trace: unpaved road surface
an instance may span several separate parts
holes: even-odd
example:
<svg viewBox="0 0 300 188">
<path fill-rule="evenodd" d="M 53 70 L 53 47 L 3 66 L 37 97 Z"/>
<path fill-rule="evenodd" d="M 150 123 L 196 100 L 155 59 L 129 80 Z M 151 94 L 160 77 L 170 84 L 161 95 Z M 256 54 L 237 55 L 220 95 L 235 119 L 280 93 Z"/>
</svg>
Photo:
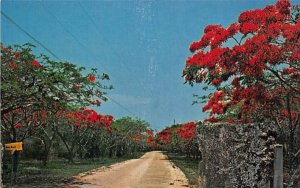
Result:
<svg viewBox="0 0 300 188">
<path fill-rule="evenodd" d="M 65 186 L 65 188 L 170 188 L 174 188 L 189 187 L 188 182 L 186 178 L 182 172 L 169 161 L 165 155 L 157 151 L 147 153 L 139 159 L 134 159 L 112 165 L 107 168 L 101 168 L 93 172 L 83 175 L 76 176 L 76 180 L 69 185 Z"/>
</svg>

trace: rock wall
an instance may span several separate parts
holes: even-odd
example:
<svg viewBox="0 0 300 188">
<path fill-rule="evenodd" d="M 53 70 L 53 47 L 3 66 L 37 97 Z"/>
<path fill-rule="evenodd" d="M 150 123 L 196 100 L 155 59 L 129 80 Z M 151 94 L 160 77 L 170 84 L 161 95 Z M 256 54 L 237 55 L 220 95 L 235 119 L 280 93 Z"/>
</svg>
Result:
<svg viewBox="0 0 300 188">
<path fill-rule="evenodd" d="M 202 160 L 199 165 L 200 171 L 200 187 L 207 188 L 244 188 L 248 187 L 255 188 L 268 188 L 272 185 L 274 145 L 276 144 L 276 133 L 272 130 L 275 130 L 271 123 L 257 123 L 255 124 L 216 124 L 200 125 L 198 129 L 198 136 L 199 148 L 202 154 Z"/>
</svg>

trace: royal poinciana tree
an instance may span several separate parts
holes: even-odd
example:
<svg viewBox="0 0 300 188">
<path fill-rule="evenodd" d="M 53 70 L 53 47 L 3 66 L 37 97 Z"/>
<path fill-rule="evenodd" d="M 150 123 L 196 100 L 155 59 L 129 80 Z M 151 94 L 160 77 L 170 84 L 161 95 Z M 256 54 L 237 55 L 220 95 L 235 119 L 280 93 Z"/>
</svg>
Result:
<svg viewBox="0 0 300 188">
<path fill-rule="evenodd" d="M 200 154 L 196 137 L 196 131 L 197 123 L 193 122 L 186 122 L 188 123 L 177 124 L 170 127 L 168 127 L 161 131 L 156 134 L 156 138 L 159 145 L 160 145 L 161 149 L 173 152 L 176 152 L 184 154 L 189 158 L 194 157 L 192 158 L 198 159 L 200 156 Z"/>
<path fill-rule="evenodd" d="M 28 138 L 40 137 L 46 145 L 46 140 L 51 141 L 53 136 L 49 136 L 51 132 L 56 134 L 58 130 L 58 125 L 63 126 L 52 119 L 58 120 L 58 114 L 72 111 L 72 112 L 91 105 L 100 105 L 102 100 L 106 99 L 103 90 L 112 88 L 101 84 L 100 80 L 110 79 L 106 74 L 98 75 L 96 69 L 92 69 L 90 73 L 84 74 L 82 70 L 86 69 L 67 62 L 58 62 L 50 60 L 46 55 L 35 55 L 32 51 L 33 46 L 29 44 L 10 46 L 7 47 L 1 44 L 1 129 L 2 139 L 3 143 L 22 141 Z M 14 152 L 14 166 L 16 172 L 18 152 Z M 70 123 L 68 118 L 65 125 L 77 125 Z M 106 124 L 103 118 L 107 117 L 102 115 L 101 123 Z"/>
<path fill-rule="evenodd" d="M 67 62 L 58 62 L 50 60 L 47 56 L 41 55 L 37 56 L 32 53 L 32 45 L 28 44 L 22 46 L 15 45 L 14 47 L 10 47 L 1 46 L 1 66 L 2 70 L 1 83 L 1 87 L 2 93 L 1 98 L 2 102 L 1 111 L 1 116 L 16 109 L 27 107 L 32 107 L 41 108 L 47 105 L 59 102 L 62 107 L 71 105 L 82 106 L 93 104 L 100 104 L 99 99 L 105 99 L 102 89 L 111 88 L 100 84 L 99 80 L 108 79 L 107 75 L 97 76 L 97 69 L 92 69 L 91 73 L 85 75 L 81 72 L 86 68 L 77 66 Z"/>
<path fill-rule="evenodd" d="M 61 139 L 66 148 L 68 152 L 68 158 L 70 162 L 73 162 L 73 159 L 78 150 L 81 150 L 82 157 L 87 151 L 86 147 L 89 142 L 89 138 L 101 127 L 109 128 L 113 121 L 113 117 L 110 115 L 105 115 L 99 114 L 95 111 L 90 109 L 81 109 L 74 111 L 66 111 L 61 113 L 59 118 L 57 121 L 58 126 L 55 126 L 55 131 L 60 139 Z"/>
<path fill-rule="evenodd" d="M 37 112 L 46 112 L 53 111 L 53 113 L 59 111 L 83 107 L 91 105 L 100 105 L 100 100 L 105 100 L 104 93 L 102 90 L 110 88 L 101 84 L 99 80 L 107 79 L 107 75 L 97 76 L 97 70 L 93 68 L 91 73 L 83 76 L 84 67 L 78 67 L 73 64 L 65 62 L 56 62 L 43 55 L 37 56 L 31 52 L 32 45 L 26 44 L 27 45 L 10 47 L 1 46 L 1 67 L 2 71 L 1 78 L 1 115 L 3 122 L 9 122 L 9 117 L 18 113 L 24 116 L 23 120 L 18 119 L 11 121 L 9 127 L 2 126 L 4 132 L 6 132 L 10 142 L 21 141 L 24 136 L 21 138 L 16 135 L 9 134 L 14 127 L 18 128 L 26 124 L 21 121 L 33 121 L 30 117 Z M 35 120 L 34 124 L 38 124 L 38 120 Z M 39 121 L 43 119 L 38 117 Z"/>
<path fill-rule="evenodd" d="M 215 88 L 215 92 L 206 97 L 208 100 L 202 111 L 208 111 L 210 116 L 206 121 L 214 122 L 218 121 L 237 122 L 249 122 L 260 121 L 270 119 L 276 123 L 279 131 L 285 135 L 284 141 L 289 147 L 288 152 L 290 157 L 296 153 L 294 142 L 295 140 L 295 132 L 299 124 L 300 77 L 300 25 L 299 18 L 300 6 L 292 6 L 288 0 L 280 0 L 274 5 L 269 5 L 264 8 L 246 11 L 240 14 L 238 21 L 226 27 L 219 25 L 209 25 L 204 29 L 204 33 L 200 39 L 190 45 L 190 51 L 194 54 L 186 60 L 186 66 L 183 71 L 183 75 L 186 81 L 191 84 L 198 83 L 205 83 Z"/>
</svg>

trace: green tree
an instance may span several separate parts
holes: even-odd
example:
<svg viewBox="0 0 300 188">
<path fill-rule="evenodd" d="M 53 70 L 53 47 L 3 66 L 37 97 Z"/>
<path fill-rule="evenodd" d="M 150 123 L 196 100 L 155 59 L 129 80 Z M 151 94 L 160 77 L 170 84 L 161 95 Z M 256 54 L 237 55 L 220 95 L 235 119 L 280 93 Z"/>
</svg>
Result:
<svg viewBox="0 0 300 188">
<path fill-rule="evenodd" d="M 143 120 L 138 119 L 134 119 L 130 117 L 122 117 L 124 118 L 117 119 L 112 125 L 112 130 L 109 138 L 108 139 L 109 146 L 107 148 L 110 157 L 114 155 L 119 157 L 124 155 L 133 154 L 137 152 L 137 151 L 141 151 L 145 149 L 147 146 L 146 142 L 147 134 L 146 132 L 149 128 L 149 123 Z"/>
<path fill-rule="evenodd" d="M 34 55 L 32 52 L 33 45 L 27 44 L 22 46 L 18 45 L 5 47 L 4 45 L 1 45 L 1 68 L 2 72 L 1 77 L 1 124 L 3 140 L 11 142 L 22 141 L 27 138 L 36 134 L 41 127 L 48 124 L 43 117 L 31 117 L 35 114 L 40 114 L 55 115 L 51 118 L 55 118 L 56 111 L 63 109 L 65 110 L 88 106 L 92 104 L 96 105 L 100 105 L 100 100 L 106 100 L 103 90 L 113 88 L 110 86 L 105 86 L 100 83 L 100 80 L 106 80 L 110 78 L 105 74 L 97 75 L 97 69 L 92 69 L 91 73 L 85 74 L 82 72 L 86 69 L 67 62 L 58 62 L 50 60 L 46 55 Z M 14 152 L 14 171 L 17 171 L 18 152 Z"/>
</svg>

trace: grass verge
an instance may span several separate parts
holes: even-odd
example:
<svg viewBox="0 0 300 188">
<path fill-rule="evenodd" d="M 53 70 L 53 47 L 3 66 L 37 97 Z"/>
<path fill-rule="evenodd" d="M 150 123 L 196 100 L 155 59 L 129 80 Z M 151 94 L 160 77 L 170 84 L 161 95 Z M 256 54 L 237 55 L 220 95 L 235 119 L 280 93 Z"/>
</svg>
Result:
<svg viewBox="0 0 300 188">
<path fill-rule="evenodd" d="M 198 165 L 199 161 L 197 160 L 187 158 L 184 156 L 176 153 L 172 153 L 166 152 L 165 154 L 167 155 L 170 160 L 171 161 L 179 168 L 180 168 L 187 178 L 189 182 L 190 185 L 194 187 L 195 186 L 198 184 Z"/>
<path fill-rule="evenodd" d="M 62 161 L 49 161 L 48 166 L 43 166 L 40 161 L 21 161 L 19 165 L 18 170 L 17 179 L 15 184 L 11 185 L 9 180 L 10 174 L 6 174 L 3 178 L 4 182 L 4 187 L 7 188 L 41 188 L 41 187 L 45 188 L 56 187 L 64 183 L 70 182 L 73 178 L 72 177 L 81 173 L 96 169 L 100 167 L 107 166 L 130 159 L 132 159 L 127 157 L 114 158 L 102 157 L 104 158 L 91 159 L 87 159 L 74 162 L 73 164 Z M 135 158 L 139 158 L 142 154 Z"/>
</svg>

